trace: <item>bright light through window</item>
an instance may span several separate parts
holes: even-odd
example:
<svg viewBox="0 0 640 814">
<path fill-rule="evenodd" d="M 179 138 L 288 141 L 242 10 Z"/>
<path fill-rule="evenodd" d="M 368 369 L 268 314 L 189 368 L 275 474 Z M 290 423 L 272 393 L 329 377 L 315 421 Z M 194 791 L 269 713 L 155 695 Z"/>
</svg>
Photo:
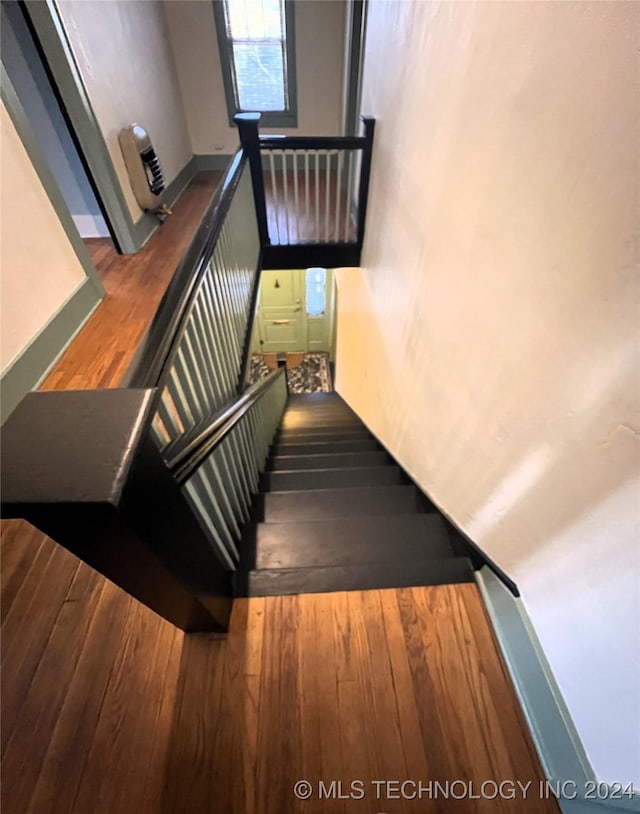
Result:
<svg viewBox="0 0 640 814">
<path fill-rule="evenodd" d="M 317 267 L 307 269 L 306 274 L 306 308 L 308 316 L 320 316 L 325 313 L 326 303 L 326 269 Z"/>
<path fill-rule="evenodd" d="M 240 111 L 281 112 L 289 109 L 288 75 L 284 0 L 224 0 L 226 35 L 230 47 L 232 76 L 236 107 Z"/>
</svg>

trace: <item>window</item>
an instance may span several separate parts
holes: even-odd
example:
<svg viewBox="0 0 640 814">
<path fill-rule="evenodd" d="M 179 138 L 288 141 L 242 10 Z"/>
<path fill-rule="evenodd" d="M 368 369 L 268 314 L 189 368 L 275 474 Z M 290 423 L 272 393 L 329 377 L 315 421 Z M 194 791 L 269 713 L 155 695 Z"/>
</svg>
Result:
<svg viewBox="0 0 640 814">
<path fill-rule="evenodd" d="M 313 317 L 321 316 L 325 313 L 326 305 L 326 296 L 325 292 L 326 272 L 324 268 L 314 267 L 316 268 L 308 268 L 306 272 L 306 307 L 307 315 Z"/>
<path fill-rule="evenodd" d="M 295 64 L 293 2 L 289 0 L 214 0 L 214 9 L 224 84 L 230 123 L 236 113 L 258 111 L 262 113 L 261 123 L 267 126 L 296 127 L 297 123 L 295 92 Z"/>
</svg>

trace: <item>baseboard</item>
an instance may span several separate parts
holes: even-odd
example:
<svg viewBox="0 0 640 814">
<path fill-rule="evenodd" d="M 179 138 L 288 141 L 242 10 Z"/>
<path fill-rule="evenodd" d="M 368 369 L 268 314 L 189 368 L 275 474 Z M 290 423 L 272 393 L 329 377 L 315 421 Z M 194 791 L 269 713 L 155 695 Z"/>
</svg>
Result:
<svg viewBox="0 0 640 814">
<path fill-rule="evenodd" d="M 0 403 L 0 421 L 4 422 L 9 415 L 27 393 L 37 388 L 86 322 L 100 302 L 102 297 L 91 279 L 86 279 L 65 302 L 16 359 L 1 376 Z"/>
<path fill-rule="evenodd" d="M 588 799 L 592 795 L 596 797 L 611 797 L 617 790 L 597 782 L 594 773 L 535 631 L 521 600 L 513 596 L 488 567 L 483 567 L 475 576 L 497 640 L 526 720 L 546 777 L 553 787 L 563 789 L 565 794 L 558 801 L 563 814 L 604 814 L 624 811 L 640 812 L 640 797 L 616 799 Z"/>
<path fill-rule="evenodd" d="M 213 170 L 218 171 L 223 171 L 227 169 L 234 155 L 221 153 L 219 154 L 197 154 L 194 156 L 196 163 L 196 168 L 198 172 L 203 171 L 209 171 Z"/>
<path fill-rule="evenodd" d="M 175 178 L 167 186 L 161 196 L 170 209 L 172 207 L 192 180 L 195 175 L 199 170 L 197 165 L 196 156 L 192 156 Z M 138 251 L 144 246 L 161 223 L 157 216 L 149 212 L 145 212 L 143 215 L 134 225 L 138 247 Z"/>
<path fill-rule="evenodd" d="M 640 798 L 636 793 L 632 799 L 618 800 L 614 799 L 602 800 L 592 799 L 587 799 L 564 800 L 560 801 L 560 807 L 563 814 L 621 814 L 621 812 L 640 812 Z M 610 794 L 612 790 L 604 784 L 597 784 L 601 789 L 603 796 Z"/>
</svg>

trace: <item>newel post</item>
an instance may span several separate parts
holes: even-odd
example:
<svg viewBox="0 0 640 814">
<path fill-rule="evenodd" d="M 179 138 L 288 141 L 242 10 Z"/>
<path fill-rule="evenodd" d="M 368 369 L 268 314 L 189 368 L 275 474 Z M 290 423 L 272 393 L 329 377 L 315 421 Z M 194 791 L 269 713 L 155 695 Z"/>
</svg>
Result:
<svg viewBox="0 0 640 814">
<path fill-rule="evenodd" d="M 260 238 L 261 248 L 269 245 L 264 185 L 258 128 L 261 116 L 259 112 L 235 114 L 234 121 L 238 128 L 241 145 L 247 154 L 250 166 L 256 213 L 258 229 Z"/>
<path fill-rule="evenodd" d="M 231 578 L 217 558 L 181 490 L 166 465 L 149 430 L 155 410 L 154 389 L 113 389 L 90 391 L 33 392 L 26 396 L 2 427 L 3 466 L 1 476 L 2 517 L 24 518 L 169 622 L 186 631 L 226 631 L 232 604 Z"/>
<path fill-rule="evenodd" d="M 357 240 L 359 248 L 362 249 L 364 238 L 371 166 L 375 121 L 372 116 L 360 116 L 364 126 L 364 132 L 365 144 L 362 152 L 358 204 L 358 213 Z"/>
</svg>

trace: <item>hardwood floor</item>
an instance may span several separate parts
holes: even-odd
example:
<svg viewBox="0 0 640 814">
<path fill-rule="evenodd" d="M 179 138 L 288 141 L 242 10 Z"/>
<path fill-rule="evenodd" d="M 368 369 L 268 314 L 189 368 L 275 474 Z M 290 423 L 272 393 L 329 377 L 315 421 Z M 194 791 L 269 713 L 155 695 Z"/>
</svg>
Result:
<svg viewBox="0 0 640 814">
<path fill-rule="evenodd" d="M 357 226 L 354 214 L 348 213 L 348 198 L 345 186 L 346 180 L 334 170 L 329 173 L 322 172 L 318 179 L 313 172 L 307 177 L 303 171 L 296 172 L 277 170 L 273 173 L 267 170 L 263 173 L 268 232 L 272 245 L 285 245 L 303 242 L 355 242 L 357 238 Z"/>
<path fill-rule="evenodd" d="M 543 777 L 474 585 L 237 600 L 228 639 L 182 634 L 23 521 L 9 521 L 2 526 L 2 811 L 8 814 L 130 814 L 307 812 L 558 811 L 553 801 L 418 800 L 376 799 L 370 780 L 537 781 Z M 202 175 L 184 194 L 171 217 L 138 256 L 114 256 L 102 245 L 98 266 L 109 294 L 44 383 L 49 390 L 117 386 L 213 191 L 216 178 Z M 364 800 L 317 800 L 317 782 L 364 780 Z M 297 803 L 292 783 L 303 778 L 315 784 L 315 798 Z"/>
<path fill-rule="evenodd" d="M 174 212 L 154 234 L 142 251 L 135 255 L 117 255 L 109 240 L 90 241 L 89 249 L 105 288 L 107 295 L 43 384 L 42 389 L 52 390 L 101 388 L 118 386 L 177 266 L 192 238 L 203 214 L 214 193 L 221 176 L 220 172 L 204 172 L 198 174 L 174 207 Z"/>
<path fill-rule="evenodd" d="M 555 801 L 541 799 L 537 793 L 511 800 L 430 799 L 426 790 L 420 799 L 402 799 L 398 785 L 375 785 L 373 781 L 416 781 L 404 787 L 408 798 L 417 793 L 417 782 L 461 780 L 478 795 L 484 781 L 532 783 L 537 792 L 541 774 L 520 713 L 494 645 L 474 584 L 236 600 L 229 639 L 221 642 L 194 635 L 185 640 L 165 785 L 162 814 L 213 811 L 278 813 L 291 812 L 557 812 Z M 343 794 L 365 794 L 361 799 L 319 799 L 320 781 L 330 790 L 331 781 L 341 781 Z M 309 800 L 296 800 L 293 787 L 298 780 L 308 780 L 314 792 Z"/>
<path fill-rule="evenodd" d="M 50 812 L 123 812 L 138 809 L 140 814 L 160 811 L 165 762 L 181 654 L 183 635 L 24 521 L 3 521 L 1 541 L 2 671 L 2 811 L 14 814 Z M 117 255 L 110 240 L 90 242 L 89 249 L 108 294 L 45 381 L 42 389 L 81 389 L 117 387 L 180 259 L 192 237 L 219 182 L 220 173 L 200 173 L 177 202 L 173 214 L 138 255 Z"/>
</svg>

